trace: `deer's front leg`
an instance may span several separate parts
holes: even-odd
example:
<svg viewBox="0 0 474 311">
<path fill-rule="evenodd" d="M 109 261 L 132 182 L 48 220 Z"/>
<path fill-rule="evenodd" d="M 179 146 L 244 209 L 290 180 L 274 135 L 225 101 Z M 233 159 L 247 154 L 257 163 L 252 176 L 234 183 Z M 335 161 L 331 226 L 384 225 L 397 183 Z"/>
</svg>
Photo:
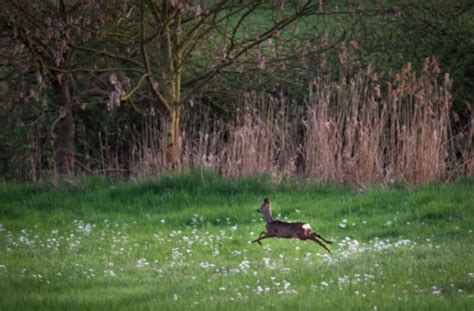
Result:
<svg viewBox="0 0 474 311">
<path fill-rule="evenodd" d="M 260 244 L 261 245 L 262 245 L 260 241 L 260 240 L 264 239 L 266 236 L 266 232 L 262 231 L 257 239 L 252 241 L 251 243 L 255 243 L 256 242 Z M 262 237 L 263 235 L 263 238 Z"/>
</svg>

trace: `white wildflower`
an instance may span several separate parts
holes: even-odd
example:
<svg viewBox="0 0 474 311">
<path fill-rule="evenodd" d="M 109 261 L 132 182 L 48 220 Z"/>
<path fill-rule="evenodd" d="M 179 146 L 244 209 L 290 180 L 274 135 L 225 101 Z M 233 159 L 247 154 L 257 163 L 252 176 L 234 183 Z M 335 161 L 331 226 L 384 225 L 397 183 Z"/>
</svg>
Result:
<svg viewBox="0 0 474 311">
<path fill-rule="evenodd" d="M 249 261 L 246 259 L 245 259 L 239 264 L 239 268 L 242 270 L 246 270 L 250 268 L 250 261 Z"/>
<path fill-rule="evenodd" d="M 394 246 L 397 247 L 407 246 L 411 244 L 411 241 L 406 239 L 401 239 L 403 240 L 400 240 L 394 243 Z"/>
<path fill-rule="evenodd" d="M 85 223 L 81 220 L 74 220 L 74 224 L 75 223 L 77 227 L 76 230 L 79 233 L 81 233 L 87 236 L 91 234 L 93 229 L 97 226 L 94 224 Z"/>
<path fill-rule="evenodd" d="M 297 291 L 291 288 L 291 284 L 287 280 L 283 280 L 282 283 L 283 289 L 277 292 L 280 294 L 297 294 Z"/>
<path fill-rule="evenodd" d="M 136 264 L 137 269 L 138 268 L 142 268 L 149 265 L 149 262 L 144 258 L 139 258 Z"/>
<path fill-rule="evenodd" d="M 341 277 L 338 277 L 338 284 L 341 285 L 347 284 L 351 281 L 349 281 L 349 276 L 345 275 Z"/>
<path fill-rule="evenodd" d="M 392 247 L 392 245 L 388 240 L 384 241 L 380 241 L 377 239 L 376 239 L 373 246 L 375 250 L 380 251 L 386 250 Z"/>
<path fill-rule="evenodd" d="M 363 251 L 363 249 L 358 241 L 354 239 L 353 240 L 348 237 L 344 238 L 339 244 L 340 247 L 344 249 L 341 252 L 341 257 L 345 258 L 350 256 L 356 253 Z"/>
<path fill-rule="evenodd" d="M 104 271 L 105 276 L 110 277 L 114 277 L 116 276 L 115 272 L 111 269 L 108 269 Z"/>
<path fill-rule="evenodd" d="M 178 248 L 174 248 L 170 251 L 172 251 L 172 254 L 173 260 L 177 260 L 181 258 L 183 255 Z"/>
<path fill-rule="evenodd" d="M 264 257 L 262 259 L 266 267 L 270 267 L 270 258 Z"/>
<path fill-rule="evenodd" d="M 242 252 L 238 250 L 233 250 L 235 251 L 232 251 L 231 255 L 233 256 L 237 256 L 236 257 L 241 255 L 242 253 Z"/>
<path fill-rule="evenodd" d="M 204 269 L 210 269 L 215 267 L 215 264 L 205 261 L 206 262 L 203 262 L 199 263 L 199 267 L 203 268 Z"/>
</svg>

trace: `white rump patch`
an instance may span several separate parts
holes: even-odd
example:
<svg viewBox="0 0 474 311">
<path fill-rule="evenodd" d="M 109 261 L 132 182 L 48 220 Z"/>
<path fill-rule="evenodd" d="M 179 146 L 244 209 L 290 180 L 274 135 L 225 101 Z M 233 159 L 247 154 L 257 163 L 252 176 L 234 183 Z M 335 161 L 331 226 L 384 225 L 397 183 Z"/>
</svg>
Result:
<svg viewBox="0 0 474 311">
<path fill-rule="evenodd" d="M 307 224 L 307 223 L 303 225 L 302 224 L 302 228 L 306 230 L 310 230 L 311 228 L 310 224 Z"/>
</svg>

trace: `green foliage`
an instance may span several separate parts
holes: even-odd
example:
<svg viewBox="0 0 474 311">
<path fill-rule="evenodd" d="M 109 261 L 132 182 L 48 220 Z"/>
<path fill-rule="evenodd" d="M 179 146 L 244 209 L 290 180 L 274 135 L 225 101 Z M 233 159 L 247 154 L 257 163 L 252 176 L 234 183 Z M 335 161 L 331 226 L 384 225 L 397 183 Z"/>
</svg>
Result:
<svg viewBox="0 0 474 311">
<path fill-rule="evenodd" d="M 472 51 L 474 47 L 474 8 L 471 1 L 466 0 L 451 2 L 436 0 L 417 2 L 406 0 L 400 0 L 395 2 L 401 9 L 401 17 L 379 16 L 364 16 L 353 33 L 354 38 L 359 44 L 361 49 L 360 53 L 362 64 L 373 64 L 379 69 L 387 72 L 391 75 L 396 74 L 405 63 L 410 62 L 420 71 L 426 58 L 435 56 L 443 72 L 448 72 L 454 80 L 453 88 L 455 96 L 456 110 L 461 113 L 469 113 L 465 109 L 465 102 L 472 103 L 474 99 L 474 80 L 472 74 L 474 70 L 474 59 Z M 469 117 L 465 115 L 463 117 L 468 119 Z"/>
<path fill-rule="evenodd" d="M 134 182 L 112 182 L 99 177 L 81 177 L 76 180 L 65 180 L 54 186 L 48 183 L 26 184 L 0 183 L 0 306 L 1 310 L 20 309 L 191 309 L 206 310 L 277 309 L 343 309 L 347 310 L 372 309 L 443 309 L 470 310 L 474 291 L 474 258 L 472 253 L 474 216 L 472 208 L 474 202 L 473 179 L 467 178 L 448 184 L 433 183 L 413 188 L 342 188 L 327 184 L 290 181 L 279 185 L 271 183 L 268 178 L 223 179 L 213 172 L 195 170 L 189 174 L 172 174 L 160 178 Z M 295 240 L 268 239 L 263 241 L 263 246 L 249 244 L 264 228 L 262 216 L 255 211 L 267 195 L 273 201 L 273 215 L 283 219 L 307 221 L 318 231 L 335 242 L 332 246 L 333 256 L 328 256 L 317 244 Z"/>
</svg>

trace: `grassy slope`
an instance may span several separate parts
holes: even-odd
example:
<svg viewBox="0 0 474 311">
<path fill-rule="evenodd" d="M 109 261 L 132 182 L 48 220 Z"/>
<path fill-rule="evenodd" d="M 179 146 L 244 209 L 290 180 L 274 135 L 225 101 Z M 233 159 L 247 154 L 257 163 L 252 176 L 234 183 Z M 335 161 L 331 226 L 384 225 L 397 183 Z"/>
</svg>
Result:
<svg viewBox="0 0 474 311">
<path fill-rule="evenodd" d="M 138 182 L 114 183 L 95 178 L 86 178 L 75 185 L 65 184 L 53 189 L 47 184 L 28 185 L 7 183 L 0 186 L 0 309 L 99 309 L 190 309 L 236 309 L 264 307 L 270 309 L 326 309 L 330 308 L 359 309 L 437 309 L 470 310 L 474 302 L 474 242 L 472 230 L 474 226 L 474 182 L 468 179 L 448 184 L 432 184 L 409 189 L 400 188 L 384 189 L 375 187 L 355 190 L 322 184 L 305 185 L 291 183 L 275 186 L 262 179 L 223 180 L 214 174 L 196 172 L 190 174 Z M 318 231 L 335 241 L 332 257 L 325 254 L 323 249 L 311 242 L 271 239 L 263 241 L 262 247 L 247 242 L 257 237 L 263 227 L 263 218 L 255 212 L 265 195 L 273 200 L 274 217 L 309 221 Z"/>
</svg>

